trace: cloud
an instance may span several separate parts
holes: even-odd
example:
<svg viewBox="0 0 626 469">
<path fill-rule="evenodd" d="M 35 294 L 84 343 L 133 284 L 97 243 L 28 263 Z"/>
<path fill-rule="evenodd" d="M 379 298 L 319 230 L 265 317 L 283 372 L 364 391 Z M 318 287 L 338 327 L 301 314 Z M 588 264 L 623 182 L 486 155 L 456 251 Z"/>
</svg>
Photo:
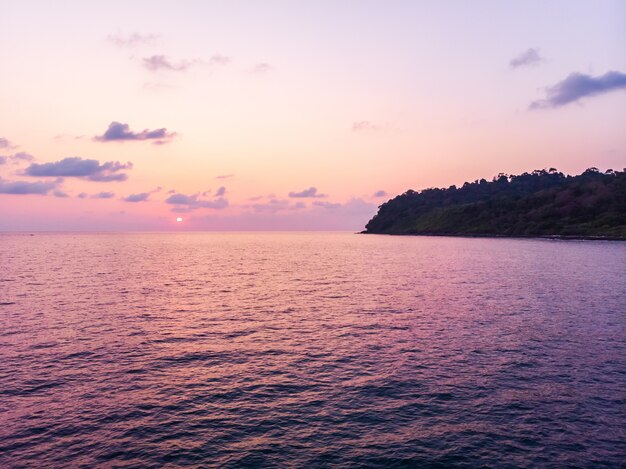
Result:
<svg viewBox="0 0 626 469">
<path fill-rule="evenodd" d="M 10 157 L 14 160 L 17 160 L 31 162 L 35 159 L 33 155 L 23 152 L 19 152 Z"/>
<path fill-rule="evenodd" d="M 351 216 L 356 215 L 366 215 L 376 211 L 376 205 L 367 202 L 359 198 L 353 198 L 343 204 L 320 201 L 314 201 L 312 205 L 325 209 L 332 209 L 334 214 L 342 214 Z"/>
<path fill-rule="evenodd" d="M 289 192 L 289 194 L 288 194 L 290 198 L 323 198 L 328 196 L 325 194 L 320 194 L 317 192 L 317 188 L 313 187 L 309 188 L 299 192 Z"/>
<path fill-rule="evenodd" d="M 11 143 L 8 139 L 1 137 L 0 138 L 0 148 L 5 149 L 12 149 L 17 147 Z"/>
<path fill-rule="evenodd" d="M 355 132 L 362 132 L 375 131 L 380 130 L 380 127 L 370 121 L 362 120 L 364 121 L 357 121 L 352 124 L 352 131 Z"/>
<path fill-rule="evenodd" d="M 198 59 L 191 61 L 184 60 L 177 63 L 172 62 L 166 55 L 154 55 L 142 59 L 143 66 L 150 71 L 155 72 L 163 70 L 168 71 L 176 71 L 180 72 L 188 70 L 190 67 L 199 63 Z"/>
<path fill-rule="evenodd" d="M 228 200 L 222 197 L 217 198 L 213 200 L 200 199 L 198 194 L 191 195 L 187 195 L 179 193 L 174 193 L 165 200 L 165 203 L 185 207 L 177 207 L 175 211 L 181 211 L 181 209 L 188 210 L 194 210 L 200 208 L 223 209 L 228 206 Z"/>
<path fill-rule="evenodd" d="M 229 64 L 231 62 L 231 58 L 230 57 L 218 54 L 214 54 L 209 60 L 209 64 L 212 65 L 217 65 L 221 66 Z"/>
<path fill-rule="evenodd" d="M 282 199 L 276 199 L 272 198 L 266 202 L 262 203 L 253 204 L 248 206 L 257 212 L 270 213 L 274 213 L 285 210 L 298 210 L 306 208 L 306 204 L 303 202 L 290 203 L 290 201 Z"/>
<path fill-rule="evenodd" d="M 83 199 L 83 198 L 87 198 L 89 194 L 82 192 L 78 194 L 77 197 Z"/>
<path fill-rule="evenodd" d="M 252 68 L 252 73 L 265 73 L 270 71 L 274 68 L 269 64 L 264 62 L 260 63 L 256 63 Z"/>
<path fill-rule="evenodd" d="M 317 206 L 327 209 L 335 209 L 341 207 L 341 203 L 334 203 L 323 201 L 314 201 L 312 205 Z"/>
<path fill-rule="evenodd" d="M 142 132 L 135 132 L 131 131 L 128 124 L 112 121 L 109 126 L 102 136 L 98 136 L 94 137 L 94 140 L 103 142 L 114 141 L 130 141 L 153 140 L 155 144 L 162 144 L 166 143 L 178 135 L 174 132 L 167 132 L 167 128 L 161 128 L 153 130 L 144 129 Z"/>
<path fill-rule="evenodd" d="M 113 192 L 99 192 L 99 193 L 92 195 L 91 198 L 98 199 L 110 199 L 116 196 L 115 195 Z"/>
<path fill-rule="evenodd" d="M 610 71 L 601 76 L 594 77 L 576 72 L 570 74 L 568 77 L 552 86 L 547 88 L 545 99 L 535 101 L 530 104 L 529 108 L 534 109 L 557 108 L 578 100 L 585 97 L 594 96 L 622 89 L 626 89 L 626 74 L 616 71 Z"/>
<path fill-rule="evenodd" d="M 57 182 L 45 182 L 39 181 L 35 182 L 17 181 L 10 181 L 0 178 L 0 194 L 12 194 L 17 195 L 38 194 L 43 195 L 47 194 L 57 186 Z"/>
<path fill-rule="evenodd" d="M 60 198 L 66 198 L 70 196 L 66 193 L 60 190 L 55 190 L 53 193 L 54 196 Z"/>
<path fill-rule="evenodd" d="M 228 174 L 224 175 L 220 175 L 216 176 L 216 179 L 226 179 L 231 178 L 235 176 L 234 174 Z"/>
<path fill-rule="evenodd" d="M 12 155 L 8 155 L 0 156 L 0 164 L 7 164 L 10 160 L 14 164 L 18 164 L 25 161 L 30 162 L 34 161 L 35 158 L 31 155 L 27 153 L 23 152 L 19 152 Z"/>
<path fill-rule="evenodd" d="M 510 61 L 509 65 L 511 69 L 515 69 L 519 67 L 537 65 L 545 61 L 545 59 L 541 56 L 538 48 L 530 48 L 525 51 L 521 53 Z"/>
<path fill-rule="evenodd" d="M 375 192 L 372 197 L 377 198 L 382 197 L 386 197 L 389 195 L 383 190 L 379 190 Z"/>
<path fill-rule="evenodd" d="M 128 196 L 123 199 L 124 201 L 134 203 L 139 202 L 146 201 L 149 199 L 150 193 L 148 192 L 143 192 L 145 193 L 132 194 Z"/>
<path fill-rule="evenodd" d="M 215 194 L 216 197 L 220 197 L 224 196 L 226 192 L 226 188 L 223 186 L 222 186 L 218 188 Z"/>
<path fill-rule="evenodd" d="M 63 142 L 67 140 L 80 140 L 86 137 L 84 136 L 86 135 L 74 135 L 65 133 L 63 134 L 58 134 L 53 137 L 53 140 Z"/>
<path fill-rule="evenodd" d="M 118 33 L 114 35 L 108 35 L 107 38 L 108 41 L 119 47 L 132 47 L 146 45 L 154 45 L 159 37 L 158 35 L 152 34 L 130 33 L 132 34 L 123 35 Z"/>
<path fill-rule="evenodd" d="M 127 175 L 119 171 L 127 170 L 132 168 L 132 163 L 108 162 L 101 164 L 96 160 L 92 159 L 84 159 L 80 157 L 69 157 L 57 162 L 39 164 L 34 163 L 27 167 L 25 171 L 26 175 L 38 177 L 76 177 L 98 182 L 123 181 L 127 179 Z"/>
<path fill-rule="evenodd" d="M 162 82 L 145 82 L 142 86 L 143 89 L 148 91 L 157 93 L 172 90 L 176 88 L 176 86 L 168 83 Z"/>
</svg>

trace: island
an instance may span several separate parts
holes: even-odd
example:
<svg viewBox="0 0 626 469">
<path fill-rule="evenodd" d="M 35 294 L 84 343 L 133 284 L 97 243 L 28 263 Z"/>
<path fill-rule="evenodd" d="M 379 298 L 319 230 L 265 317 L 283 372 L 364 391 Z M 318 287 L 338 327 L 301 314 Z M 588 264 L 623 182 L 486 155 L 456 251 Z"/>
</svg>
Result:
<svg viewBox="0 0 626 469">
<path fill-rule="evenodd" d="M 545 237 L 626 240 L 626 169 L 619 171 L 608 170 L 603 173 L 593 166 L 577 176 L 565 175 L 554 168 L 537 170 L 519 175 L 499 174 L 490 181 L 483 179 L 464 183 L 461 187 L 431 188 L 420 191 L 409 190 L 382 204 L 377 213 L 367 224 L 363 233 L 401 235 L 494 236 L 521 237 Z"/>
</svg>

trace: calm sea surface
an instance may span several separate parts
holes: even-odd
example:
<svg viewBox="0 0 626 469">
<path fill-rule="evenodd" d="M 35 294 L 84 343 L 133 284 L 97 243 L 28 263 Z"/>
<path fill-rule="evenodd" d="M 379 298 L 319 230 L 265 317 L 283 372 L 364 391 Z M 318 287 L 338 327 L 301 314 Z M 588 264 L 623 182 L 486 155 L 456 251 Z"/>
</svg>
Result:
<svg viewBox="0 0 626 469">
<path fill-rule="evenodd" d="M 612 242 L 484 239 L 295 233 L 186 234 L 0 234 L 0 467 L 180 466 L 238 467 L 243 466 L 345 467 L 462 466 L 621 466 L 626 462 L 626 243 Z"/>
</svg>

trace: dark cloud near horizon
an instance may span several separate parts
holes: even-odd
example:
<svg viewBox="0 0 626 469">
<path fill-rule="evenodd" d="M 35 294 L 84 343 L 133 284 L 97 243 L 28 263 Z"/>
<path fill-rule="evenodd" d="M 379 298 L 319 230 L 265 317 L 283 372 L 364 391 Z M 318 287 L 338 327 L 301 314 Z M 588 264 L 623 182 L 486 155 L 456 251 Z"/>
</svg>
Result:
<svg viewBox="0 0 626 469">
<path fill-rule="evenodd" d="M 213 200 L 200 199 L 198 194 L 191 195 L 187 195 L 180 193 L 174 193 L 165 200 L 166 204 L 182 206 L 189 210 L 193 210 L 199 208 L 223 209 L 228 206 L 228 200 L 222 197 L 217 198 Z"/>
<path fill-rule="evenodd" d="M 91 196 L 91 198 L 98 199 L 110 199 L 114 197 L 115 197 L 115 193 L 106 191 L 102 191 L 104 192 L 100 192 Z"/>
<path fill-rule="evenodd" d="M 382 197 L 386 197 L 389 195 L 383 190 L 377 190 L 373 195 L 373 197 L 378 198 Z"/>
<path fill-rule="evenodd" d="M 58 198 L 66 198 L 70 196 L 67 193 L 60 190 L 55 190 L 53 193 L 54 196 Z"/>
<path fill-rule="evenodd" d="M 122 199 L 125 200 L 123 201 L 134 203 L 146 201 L 149 199 L 150 193 L 148 192 L 143 192 L 145 193 L 132 194 Z"/>
<path fill-rule="evenodd" d="M 215 194 L 216 197 L 220 197 L 224 196 L 226 192 L 226 188 L 223 186 L 222 186 L 218 188 Z"/>
<path fill-rule="evenodd" d="M 108 35 L 107 40 L 112 43 L 119 47 L 132 47 L 144 45 L 154 45 L 159 37 L 159 35 L 153 34 L 148 34 L 134 33 L 123 35 L 118 33 L 114 35 Z"/>
<path fill-rule="evenodd" d="M 128 124 L 112 121 L 109 126 L 102 136 L 98 136 L 94 137 L 94 140 L 103 142 L 116 141 L 137 141 L 154 140 L 154 144 L 164 144 L 177 136 L 176 132 L 168 132 L 166 128 L 161 128 L 153 130 L 144 129 L 142 132 L 135 132 L 131 131 Z"/>
<path fill-rule="evenodd" d="M 318 191 L 316 187 L 311 187 L 309 188 L 299 192 L 289 192 L 288 196 L 291 198 L 322 198 L 327 197 L 327 195 L 318 193 Z"/>
<path fill-rule="evenodd" d="M 525 51 L 521 53 L 510 61 L 509 65 L 511 69 L 515 69 L 520 67 L 527 66 L 538 65 L 546 60 L 541 56 L 538 48 L 530 48 Z"/>
<path fill-rule="evenodd" d="M 301 201 L 292 204 L 289 200 L 271 198 L 271 199 L 263 203 L 258 203 L 248 206 L 257 212 L 268 213 L 275 213 L 280 211 L 289 210 L 300 210 L 306 208 L 306 204 Z"/>
<path fill-rule="evenodd" d="M 143 67 L 152 72 L 162 71 L 160 70 L 183 72 L 187 70 L 192 66 L 197 64 L 201 61 L 195 60 L 191 61 L 185 60 L 175 63 L 170 60 L 166 55 L 153 55 L 152 56 L 143 58 L 142 61 Z"/>
<path fill-rule="evenodd" d="M 595 77 L 576 72 L 572 73 L 563 80 L 550 87 L 547 88 L 545 99 L 535 101 L 530 104 L 529 109 L 536 109 L 557 108 L 576 101 L 585 97 L 595 96 L 622 89 L 626 89 L 626 74 L 616 71 L 609 71 L 603 75 Z"/>
<path fill-rule="evenodd" d="M 84 159 L 80 157 L 69 157 L 56 162 L 39 164 L 34 163 L 26 168 L 25 174 L 29 176 L 42 177 L 76 177 L 98 182 L 123 181 L 127 179 L 127 174 L 120 172 L 132 168 L 132 163 L 108 162 L 101 164 L 96 160 L 92 159 Z"/>
<path fill-rule="evenodd" d="M 323 201 L 315 201 L 314 200 L 313 205 L 327 209 L 336 209 L 342 206 L 340 203 L 335 203 Z"/>
<path fill-rule="evenodd" d="M 33 194 L 46 195 L 52 190 L 56 188 L 58 182 L 47 182 L 39 181 L 35 182 L 19 181 L 11 181 L 0 178 L 0 194 L 24 195 Z"/>
</svg>

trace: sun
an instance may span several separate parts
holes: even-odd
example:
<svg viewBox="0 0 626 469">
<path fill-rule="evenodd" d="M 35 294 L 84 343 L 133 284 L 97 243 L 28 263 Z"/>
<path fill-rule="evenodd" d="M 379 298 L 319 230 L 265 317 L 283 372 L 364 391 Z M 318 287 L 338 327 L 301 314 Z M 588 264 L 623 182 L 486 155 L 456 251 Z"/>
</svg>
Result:
<svg viewBox="0 0 626 469">
<path fill-rule="evenodd" d="M 177 217 L 176 220 L 177 223 L 179 223 L 183 221 L 183 218 L 181 217 Z"/>
</svg>

